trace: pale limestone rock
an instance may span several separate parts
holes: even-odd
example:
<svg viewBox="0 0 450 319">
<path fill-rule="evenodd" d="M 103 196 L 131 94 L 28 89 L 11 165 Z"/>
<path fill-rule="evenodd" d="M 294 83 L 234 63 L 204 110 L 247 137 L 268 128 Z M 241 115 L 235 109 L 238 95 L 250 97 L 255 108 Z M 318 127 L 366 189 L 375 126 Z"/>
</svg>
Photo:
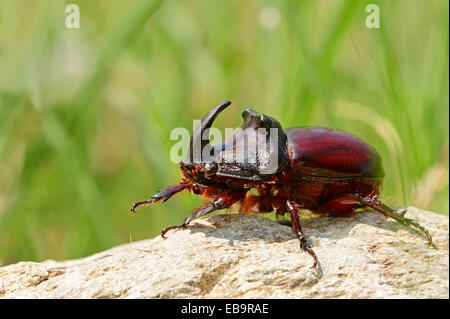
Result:
<svg viewBox="0 0 450 319">
<path fill-rule="evenodd" d="M 116 247 L 86 258 L 61 262 L 47 261 L 42 263 L 22 262 L 0 268 L 0 298 L 449 298 L 449 217 L 410 208 L 407 216 L 417 220 L 430 231 L 437 246 L 437 250 L 428 247 L 423 238 L 376 212 L 363 212 L 352 218 L 321 217 L 303 221 L 303 229 L 310 239 L 321 264 L 319 271 L 311 268 L 313 261 L 309 255 L 299 249 L 299 243 L 290 227 L 284 226 L 260 216 L 244 215 L 218 215 L 195 220 L 187 230 L 169 231 L 167 240 L 158 237 Z"/>
</svg>

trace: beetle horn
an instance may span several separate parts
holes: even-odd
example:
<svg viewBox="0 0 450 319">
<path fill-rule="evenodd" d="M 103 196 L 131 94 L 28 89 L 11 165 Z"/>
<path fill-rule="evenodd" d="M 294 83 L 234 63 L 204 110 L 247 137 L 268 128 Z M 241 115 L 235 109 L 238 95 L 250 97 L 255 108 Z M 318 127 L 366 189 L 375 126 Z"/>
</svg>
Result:
<svg viewBox="0 0 450 319">
<path fill-rule="evenodd" d="M 217 116 L 227 107 L 232 103 L 229 101 L 225 101 L 216 106 L 205 115 L 201 121 L 195 128 L 191 137 L 190 143 L 189 160 L 193 160 L 193 162 L 201 162 L 201 154 L 204 147 L 210 143 L 209 134 L 207 134 L 207 138 L 203 140 L 202 137 L 204 132 L 209 130 Z M 198 143 L 200 140 L 200 144 Z"/>
</svg>

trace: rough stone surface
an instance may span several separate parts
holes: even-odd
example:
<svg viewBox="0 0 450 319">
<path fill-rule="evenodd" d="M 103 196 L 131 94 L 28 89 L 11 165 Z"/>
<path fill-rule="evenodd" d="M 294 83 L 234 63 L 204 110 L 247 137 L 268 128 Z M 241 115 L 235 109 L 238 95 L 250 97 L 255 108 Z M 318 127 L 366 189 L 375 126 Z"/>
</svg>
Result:
<svg viewBox="0 0 450 319">
<path fill-rule="evenodd" d="M 303 229 L 310 239 L 321 264 L 319 272 L 311 268 L 313 260 L 307 253 L 300 251 L 298 241 L 290 228 L 260 216 L 246 215 L 218 215 L 197 220 L 186 230 L 169 231 L 167 241 L 159 237 L 119 246 L 86 258 L 61 262 L 47 261 L 42 263 L 22 262 L 0 268 L 0 298 L 7 298 L 449 298 L 449 217 L 411 208 L 407 215 L 417 220 L 430 231 L 437 246 L 437 250 L 428 247 L 423 238 L 375 212 L 363 212 L 352 218 L 339 218 L 325 217 L 303 220 Z"/>
</svg>

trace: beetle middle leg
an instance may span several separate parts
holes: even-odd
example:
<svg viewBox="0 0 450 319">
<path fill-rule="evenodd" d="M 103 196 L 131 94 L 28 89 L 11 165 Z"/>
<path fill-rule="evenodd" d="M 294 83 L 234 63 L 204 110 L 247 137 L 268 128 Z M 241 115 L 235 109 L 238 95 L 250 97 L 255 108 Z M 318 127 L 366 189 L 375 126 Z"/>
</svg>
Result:
<svg viewBox="0 0 450 319">
<path fill-rule="evenodd" d="M 368 197 L 358 197 L 357 200 L 361 205 L 370 207 L 386 216 L 394 219 L 401 224 L 410 229 L 413 227 L 420 232 L 426 237 L 428 241 L 428 245 L 430 245 L 435 248 L 436 247 L 432 240 L 430 233 L 422 226 L 412 219 L 404 217 L 407 211 L 408 210 L 404 208 L 394 209 L 386 205 L 380 201 L 374 198 Z"/>
<path fill-rule="evenodd" d="M 300 247 L 311 255 L 314 259 L 313 269 L 314 268 L 316 268 L 318 263 L 318 259 L 315 253 L 312 249 L 308 242 L 307 243 L 306 237 L 301 228 L 300 224 L 300 220 L 298 215 L 298 211 L 297 207 L 299 206 L 294 202 L 290 200 L 289 200 L 287 201 L 286 202 L 286 207 L 290 215 L 292 223 L 293 228 L 300 242 Z"/>
<path fill-rule="evenodd" d="M 210 213 L 214 211 L 223 209 L 228 208 L 234 204 L 242 198 L 242 194 L 229 194 L 231 195 L 219 197 L 212 202 L 198 209 L 188 216 L 183 221 L 180 225 L 176 225 L 165 228 L 161 233 L 161 237 L 166 238 L 165 236 L 166 232 L 172 229 L 181 228 L 186 228 L 189 223 L 194 219 L 199 217 Z"/>
</svg>

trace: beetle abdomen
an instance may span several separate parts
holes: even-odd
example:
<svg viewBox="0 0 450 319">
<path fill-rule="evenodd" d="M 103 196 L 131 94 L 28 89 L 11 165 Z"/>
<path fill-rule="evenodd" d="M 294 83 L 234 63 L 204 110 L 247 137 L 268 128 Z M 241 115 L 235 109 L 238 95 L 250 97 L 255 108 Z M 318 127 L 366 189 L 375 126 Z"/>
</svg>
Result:
<svg viewBox="0 0 450 319">
<path fill-rule="evenodd" d="M 289 155 L 291 168 L 306 175 L 326 177 L 357 177 L 380 178 L 384 177 L 384 171 L 381 158 L 375 149 L 368 144 L 353 135 L 333 129 L 316 127 L 295 127 L 284 130 L 287 137 L 287 148 Z"/>
</svg>

